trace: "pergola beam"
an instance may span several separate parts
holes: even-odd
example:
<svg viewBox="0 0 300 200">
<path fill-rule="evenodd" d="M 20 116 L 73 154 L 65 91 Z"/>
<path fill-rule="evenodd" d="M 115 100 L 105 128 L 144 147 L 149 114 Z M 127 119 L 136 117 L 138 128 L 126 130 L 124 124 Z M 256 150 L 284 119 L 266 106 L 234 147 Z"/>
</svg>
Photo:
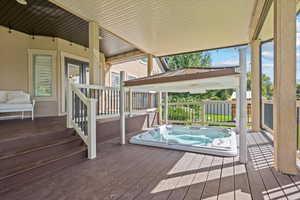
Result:
<svg viewBox="0 0 300 200">
<path fill-rule="evenodd" d="M 250 41 L 257 40 L 258 38 L 264 23 L 266 19 L 270 9 L 272 5 L 273 0 L 257 0 L 254 9 L 250 23 L 250 28 L 249 39 Z"/>
<path fill-rule="evenodd" d="M 132 51 L 121 54 L 115 56 L 109 57 L 106 58 L 106 63 L 111 64 L 116 64 L 127 61 L 139 58 L 147 55 L 143 52 L 139 50 L 135 50 L 133 51 Z"/>
</svg>

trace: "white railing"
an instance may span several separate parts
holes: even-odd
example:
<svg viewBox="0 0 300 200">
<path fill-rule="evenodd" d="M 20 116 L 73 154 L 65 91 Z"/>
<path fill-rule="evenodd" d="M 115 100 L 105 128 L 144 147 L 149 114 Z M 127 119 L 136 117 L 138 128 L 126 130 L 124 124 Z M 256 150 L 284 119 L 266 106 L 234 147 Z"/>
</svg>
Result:
<svg viewBox="0 0 300 200">
<path fill-rule="evenodd" d="M 88 159 L 92 159 L 96 158 L 96 101 L 98 100 L 91 98 L 87 98 L 85 94 L 74 84 L 69 80 L 68 87 L 68 95 L 67 99 L 68 103 L 67 126 L 69 128 L 73 128 L 76 132 L 82 139 L 88 148 Z"/>
<path fill-rule="evenodd" d="M 168 122 L 178 124 L 199 124 L 203 126 L 208 125 L 220 125 L 231 126 L 235 125 L 236 107 L 236 101 L 211 101 L 205 100 L 207 101 L 191 102 L 184 102 L 168 103 Z M 248 104 L 248 110 L 247 108 L 248 116 L 248 124 L 250 125 L 251 121 L 250 112 L 250 104 Z"/>
<path fill-rule="evenodd" d="M 76 84 L 75 86 L 87 97 L 96 99 L 96 119 L 101 119 L 119 117 L 120 115 L 120 92 L 121 92 L 119 87 L 108 87 L 96 85 L 88 85 Z M 130 115 L 139 114 L 156 111 L 158 103 L 158 93 L 154 92 L 135 91 L 128 89 L 124 89 L 124 107 L 125 115 Z"/>
</svg>

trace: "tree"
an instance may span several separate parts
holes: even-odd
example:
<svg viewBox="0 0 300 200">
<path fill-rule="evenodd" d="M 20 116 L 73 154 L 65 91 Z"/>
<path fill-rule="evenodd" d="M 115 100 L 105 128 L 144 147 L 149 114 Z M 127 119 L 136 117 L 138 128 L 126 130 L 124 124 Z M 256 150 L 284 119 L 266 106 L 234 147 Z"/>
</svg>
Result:
<svg viewBox="0 0 300 200">
<path fill-rule="evenodd" d="M 272 99 L 273 93 L 273 86 L 270 76 L 269 78 L 266 74 L 262 74 L 261 81 L 261 94 L 262 96 L 267 98 L 268 99 Z"/>
<path fill-rule="evenodd" d="M 168 67 L 172 70 L 180 69 L 180 68 L 199 67 L 209 67 L 211 64 L 211 58 L 209 54 L 207 53 L 202 52 L 199 52 L 195 53 L 189 53 L 178 55 L 170 56 L 166 57 L 166 60 L 168 64 Z"/>
</svg>

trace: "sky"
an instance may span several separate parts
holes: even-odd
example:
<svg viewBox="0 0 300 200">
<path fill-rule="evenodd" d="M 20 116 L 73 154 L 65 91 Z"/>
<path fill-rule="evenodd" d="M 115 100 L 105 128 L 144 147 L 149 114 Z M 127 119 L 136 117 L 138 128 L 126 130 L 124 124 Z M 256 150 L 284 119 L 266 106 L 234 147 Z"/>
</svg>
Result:
<svg viewBox="0 0 300 200">
<path fill-rule="evenodd" d="M 235 66 L 239 64 L 238 49 L 242 47 L 234 47 L 232 48 L 220 49 L 216 50 L 206 51 L 210 54 L 212 61 L 212 66 L 218 67 L 225 66 Z M 274 74 L 273 76 L 274 68 L 274 46 L 273 41 L 269 41 L 271 42 L 266 42 L 262 44 L 262 72 L 271 78 L 272 82 L 274 79 Z M 297 18 L 297 52 L 297 73 L 296 78 L 298 83 L 300 83 L 300 15 L 298 15 Z M 249 72 L 251 68 L 251 64 L 250 61 L 251 55 L 250 48 L 246 46 L 243 46 L 243 48 L 247 48 L 247 69 Z"/>
</svg>

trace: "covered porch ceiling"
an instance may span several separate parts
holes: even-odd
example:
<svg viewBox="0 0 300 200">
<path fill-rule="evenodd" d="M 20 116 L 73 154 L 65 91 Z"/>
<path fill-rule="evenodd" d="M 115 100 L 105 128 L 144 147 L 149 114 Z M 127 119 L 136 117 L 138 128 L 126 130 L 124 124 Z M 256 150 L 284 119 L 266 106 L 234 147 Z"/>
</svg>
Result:
<svg viewBox="0 0 300 200">
<path fill-rule="evenodd" d="M 37 35 L 53 37 L 58 37 L 83 46 L 88 48 L 89 42 L 89 21 L 83 19 L 47 0 L 27 0 L 27 5 L 22 5 L 13 0 L 0 0 L 0 25 L 15 30 L 31 35 Z M 112 33 L 106 30 L 101 28 L 99 38 L 101 52 L 103 52 L 107 58 L 130 52 L 134 52 L 138 49 L 121 39 Z"/>
<path fill-rule="evenodd" d="M 249 27 L 254 8 L 256 4 L 256 0 L 228 0 L 224 1 L 216 0 L 191 0 L 187 1 L 177 0 L 163 0 L 159 1 L 145 0 L 86 0 L 84 3 L 79 0 L 50 0 L 84 18 L 98 22 L 100 26 L 112 32 L 125 39 L 138 48 L 146 52 L 157 56 L 161 56 L 186 52 L 218 48 L 245 44 L 249 42 Z"/>
<path fill-rule="evenodd" d="M 191 0 L 187 1 L 177 0 L 168 1 L 168 0 L 155 1 L 149 0 L 86 0 L 84 3 L 79 0 L 49 0 L 85 19 L 97 21 L 100 26 L 110 31 L 124 39 L 137 48 L 156 56 L 161 56 L 177 54 L 187 52 L 206 50 L 240 45 L 249 43 L 251 39 L 251 24 L 256 13 L 263 4 L 268 5 L 267 12 L 258 15 L 262 18 L 262 26 L 257 39 L 268 40 L 273 38 L 273 5 L 272 0 L 228 0 L 224 1 L 214 0 Z M 300 0 L 295 0 L 297 3 L 297 13 L 300 8 Z"/>
</svg>

